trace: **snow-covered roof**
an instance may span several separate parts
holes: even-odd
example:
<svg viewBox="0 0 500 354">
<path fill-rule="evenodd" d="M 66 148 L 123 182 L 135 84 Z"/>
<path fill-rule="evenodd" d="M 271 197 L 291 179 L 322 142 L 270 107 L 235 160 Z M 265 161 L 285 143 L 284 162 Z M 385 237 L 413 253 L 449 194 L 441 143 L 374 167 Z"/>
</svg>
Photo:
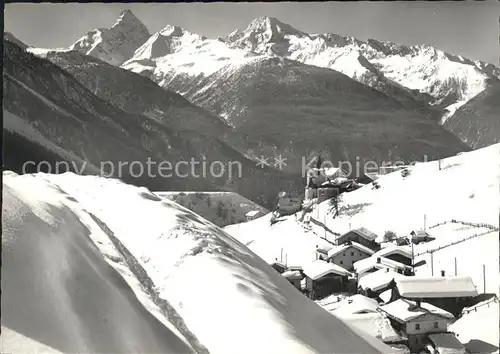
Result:
<svg viewBox="0 0 500 354">
<path fill-rule="evenodd" d="M 342 276 L 348 276 L 352 274 L 343 268 L 332 263 L 326 262 L 322 260 L 316 260 L 304 266 L 303 270 L 304 274 L 313 280 L 316 280 L 328 274 L 336 274 Z"/>
<path fill-rule="evenodd" d="M 389 268 L 394 270 L 401 269 L 411 269 L 411 267 L 399 262 L 391 260 L 387 258 L 383 257 L 377 257 L 373 255 L 373 256 L 356 262 L 352 265 L 358 274 L 362 274 L 374 267 L 381 269 Z M 378 263 L 378 258 L 380 258 L 380 263 Z"/>
<path fill-rule="evenodd" d="M 334 257 L 335 256 L 342 252 L 346 251 L 350 248 L 355 248 L 370 255 L 374 255 L 374 251 L 367 247 L 355 242 L 351 242 L 351 244 L 346 244 L 338 246 L 333 248 L 328 251 L 328 258 Z"/>
<path fill-rule="evenodd" d="M 410 259 L 412 258 L 412 256 L 411 247 L 407 246 L 398 246 L 392 244 L 374 253 L 374 257 L 375 256 L 387 257 L 391 255 L 398 254 L 406 257 Z"/>
<path fill-rule="evenodd" d="M 370 241 L 374 241 L 378 236 L 373 232 L 363 227 L 359 227 L 361 228 L 354 229 L 347 232 L 340 236 L 339 238 L 341 238 L 350 233 L 353 232 L 366 239 Z"/>
<path fill-rule="evenodd" d="M 380 176 L 379 174 L 375 173 L 366 173 L 364 174 L 368 177 L 373 181 L 377 180 Z"/>
<path fill-rule="evenodd" d="M 333 311 L 334 314 L 340 316 L 359 314 L 365 312 L 376 312 L 379 305 L 377 301 L 359 294 L 356 294 L 345 299 L 340 302 L 338 307 Z"/>
<path fill-rule="evenodd" d="M 424 230 L 420 229 L 420 230 L 413 231 L 411 232 L 415 234 L 415 237 L 420 238 L 428 237 L 430 236 L 428 232 Z"/>
<path fill-rule="evenodd" d="M 392 296 L 392 289 L 389 289 L 379 294 L 379 298 L 385 303 L 388 303 L 390 300 Z"/>
<path fill-rule="evenodd" d="M 277 261 L 274 261 L 268 264 L 272 265 L 270 266 L 276 265 L 281 267 L 285 269 L 288 267 L 282 262 L 280 261 L 275 260 Z"/>
<path fill-rule="evenodd" d="M 399 292 L 402 297 L 413 298 L 436 298 L 459 297 L 470 297 L 477 296 L 478 294 L 477 290 L 470 276 L 430 277 L 425 277 L 414 276 L 395 279 Z"/>
<path fill-rule="evenodd" d="M 465 347 L 463 345 L 457 338 L 453 333 L 435 333 L 428 336 L 429 340 L 433 343 L 436 350 L 438 354 L 455 354 L 466 353 Z"/>
<path fill-rule="evenodd" d="M 486 353 L 490 346 L 498 347 L 500 340 L 500 335 L 498 329 L 500 325 L 499 306 L 499 302 L 497 298 L 493 298 L 477 304 L 470 308 L 464 310 L 461 317 L 447 329 L 459 335 L 459 338 L 462 343 L 468 343 L 466 346 L 470 353 Z M 476 340 L 475 344 L 473 340 Z"/>
<path fill-rule="evenodd" d="M 282 276 L 288 279 L 289 280 L 302 280 L 303 277 L 299 271 L 293 271 L 289 270 L 282 273 Z"/>
<path fill-rule="evenodd" d="M 355 315 L 343 316 L 341 317 L 346 323 L 367 333 L 374 337 L 386 342 L 396 341 L 402 339 L 400 335 L 395 331 L 388 319 L 384 317 L 381 313 L 375 312 L 374 313 L 356 314 Z"/>
<path fill-rule="evenodd" d="M 362 288 L 363 290 L 370 289 L 374 291 L 377 291 L 384 288 L 394 279 L 398 279 L 405 276 L 392 270 L 388 269 L 381 269 L 371 273 L 367 274 L 360 278 L 358 282 L 358 286 Z"/>
<path fill-rule="evenodd" d="M 418 308 L 416 302 L 404 299 L 399 299 L 395 301 L 385 305 L 379 307 L 379 310 L 385 313 L 390 317 L 402 323 L 412 320 L 424 315 L 428 314 L 432 314 L 446 319 L 453 320 L 454 316 L 450 313 L 429 303 L 422 302 Z"/>
<path fill-rule="evenodd" d="M 259 214 L 259 213 L 263 213 L 261 211 L 257 210 L 252 210 L 248 212 L 244 215 L 248 217 L 253 217 Z"/>
<path fill-rule="evenodd" d="M 303 270 L 303 267 L 302 266 L 294 265 L 289 265 L 288 268 L 288 270 L 293 271 L 299 271 Z"/>
<path fill-rule="evenodd" d="M 325 176 L 329 178 L 334 177 L 343 177 L 347 176 L 347 172 L 344 170 L 340 168 L 336 167 L 330 167 L 328 168 L 324 168 L 323 171 L 322 171 Z"/>
</svg>

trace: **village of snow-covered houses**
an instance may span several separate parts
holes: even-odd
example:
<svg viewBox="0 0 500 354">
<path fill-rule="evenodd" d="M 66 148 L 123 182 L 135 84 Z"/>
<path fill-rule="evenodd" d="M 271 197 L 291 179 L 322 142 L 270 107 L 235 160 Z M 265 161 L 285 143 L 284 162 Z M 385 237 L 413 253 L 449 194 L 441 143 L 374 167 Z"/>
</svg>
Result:
<svg viewBox="0 0 500 354">
<path fill-rule="evenodd" d="M 500 260 L 499 256 L 500 166 L 500 68 L 488 62 L 492 44 L 472 45 L 473 33 L 488 41 L 484 27 L 470 25 L 469 41 L 460 37 L 460 25 L 449 13 L 478 22 L 498 21 L 498 2 L 464 2 L 375 3 L 380 22 L 372 23 L 358 13 L 364 4 L 347 3 L 111 4 L 6 4 L 3 64 L 2 303 L 0 353 L 196 353 L 200 354 L 311 353 L 429 353 L 499 353 Z M 393 31 L 396 16 L 406 27 Z"/>
</svg>

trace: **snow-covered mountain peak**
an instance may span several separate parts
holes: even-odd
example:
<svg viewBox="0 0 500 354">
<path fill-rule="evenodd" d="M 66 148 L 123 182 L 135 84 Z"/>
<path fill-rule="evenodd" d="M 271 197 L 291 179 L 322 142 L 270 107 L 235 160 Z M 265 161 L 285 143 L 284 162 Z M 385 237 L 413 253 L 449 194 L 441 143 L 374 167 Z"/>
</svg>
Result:
<svg viewBox="0 0 500 354">
<path fill-rule="evenodd" d="M 184 29 L 178 26 L 172 25 L 168 25 L 162 29 L 159 33 L 164 36 L 181 37 L 183 34 L 184 36 L 185 31 Z"/>
<path fill-rule="evenodd" d="M 273 17 L 263 16 L 257 18 L 252 21 L 244 32 L 260 31 L 263 32 L 270 32 L 273 34 L 280 34 L 284 35 L 289 34 L 301 34 L 303 33 L 289 25 L 284 23 Z"/>
<path fill-rule="evenodd" d="M 146 36 L 144 35 L 150 36 L 149 32 L 146 26 L 133 14 L 131 10 L 127 9 L 122 12 L 119 17 L 115 22 L 109 29 L 112 30 L 129 33 L 130 31 L 135 36 L 139 35 Z"/>
<path fill-rule="evenodd" d="M 133 56 L 136 49 L 140 46 L 150 37 L 150 33 L 144 24 L 129 10 L 125 10 L 120 15 L 113 25 L 109 28 L 94 29 L 82 37 L 69 48 L 72 50 L 77 50 L 85 54 L 93 56 L 110 64 L 118 66 Z"/>
<path fill-rule="evenodd" d="M 284 23 L 273 17 L 258 17 L 251 22 L 245 30 L 236 30 L 227 36 L 227 43 L 233 47 L 264 53 L 278 55 L 282 56 L 287 54 L 286 50 L 289 45 L 288 41 L 290 37 L 303 37 L 309 35 L 296 29 L 289 25 Z"/>
</svg>

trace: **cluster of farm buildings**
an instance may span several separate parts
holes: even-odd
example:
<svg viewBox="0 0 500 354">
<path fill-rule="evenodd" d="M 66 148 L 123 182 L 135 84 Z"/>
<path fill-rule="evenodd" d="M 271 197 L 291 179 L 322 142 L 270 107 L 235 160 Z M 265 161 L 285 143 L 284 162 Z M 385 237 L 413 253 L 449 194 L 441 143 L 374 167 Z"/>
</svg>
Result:
<svg viewBox="0 0 500 354">
<path fill-rule="evenodd" d="M 316 257 L 307 264 L 290 266 L 277 259 L 270 265 L 306 296 L 316 301 L 333 314 L 343 317 L 354 325 L 362 328 L 389 345 L 403 348 L 411 353 L 442 353 L 446 352 L 465 353 L 465 348 L 449 328 L 462 314 L 465 309 L 480 302 L 485 294 L 479 294 L 473 280 L 468 276 L 447 275 L 443 270 L 438 276 L 426 277 L 415 275 L 415 268 L 420 265 L 414 263 L 413 244 L 434 240 L 425 230 L 417 230 L 404 237 L 379 244 L 377 235 L 364 227 L 349 231 L 337 237 L 331 247 L 325 248 L 316 247 Z M 298 212 L 303 208 L 297 203 L 317 198 L 317 203 L 358 187 L 359 183 L 353 180 L 348 180 L 343 171 L 339 169 L 330 169 L 330 174 L 319 173 L 313 168 L 308 174 L 304 198 L 281 195 L 278 205 L 279 216 Z"/>
</svg>

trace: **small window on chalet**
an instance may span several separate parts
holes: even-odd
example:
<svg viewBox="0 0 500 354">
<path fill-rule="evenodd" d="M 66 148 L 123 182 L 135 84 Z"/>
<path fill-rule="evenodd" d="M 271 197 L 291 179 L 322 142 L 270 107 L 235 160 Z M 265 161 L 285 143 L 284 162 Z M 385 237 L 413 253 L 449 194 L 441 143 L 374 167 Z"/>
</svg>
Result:
<svg viewBox="0 0 500 354">
<path fill-rule="evenodd" d="M 420 324 L 418 323 L 415 324 L 415 329 L 418 330 L 420 330 Z"/>
<path fill-rule="evenodd" d="M 439 326 L 438 327 L 438 322 L 434 322 L 434 327 L 436 330 Z"/>
<path fill-rule="evenodd" d="M 340 264 L 343 264 L 343 261 L 340 261 Z"/>
<path fill-rule="evenodd" d="M 351 252 L 351 256 L 354 256 L 354 252 Z"/>
<path fill-rule="evenodd" d="M 346 254 L 344 253 L 341 255 L 345 257 Z"/>
<path fill-rule="evenodd" d="M 359 252 L 359 256 L 363 256 L 362 252 Z"/>
</svg>

